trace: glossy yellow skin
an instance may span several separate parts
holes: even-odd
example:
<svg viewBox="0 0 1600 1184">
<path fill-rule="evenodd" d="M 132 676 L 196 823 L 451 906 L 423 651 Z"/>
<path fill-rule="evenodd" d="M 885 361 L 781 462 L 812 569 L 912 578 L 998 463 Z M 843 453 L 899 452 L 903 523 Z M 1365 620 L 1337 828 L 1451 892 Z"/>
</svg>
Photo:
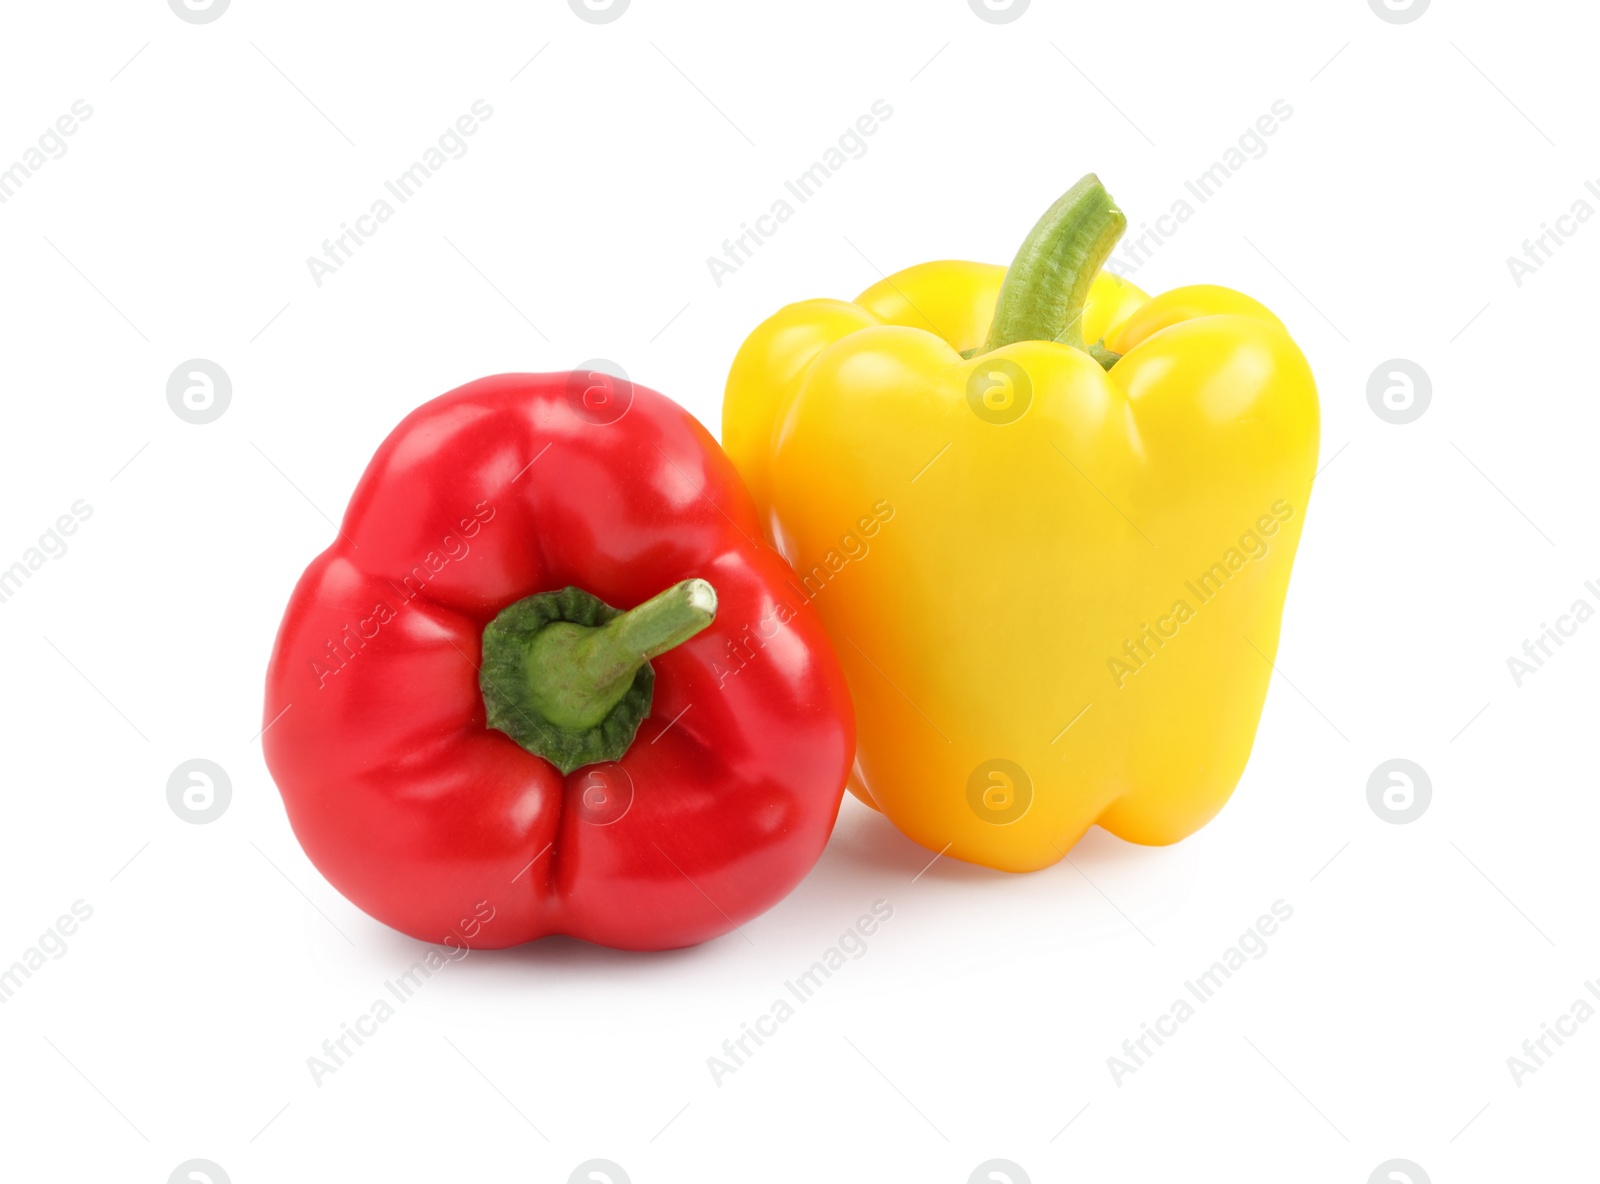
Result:
<svg viewBox="0 0 1600 1184">
<path fill-rule="evenodd" d="M 1132 842 L 1166 845 L 1189 835 L 1215 815 L 1233 790 L 1250 752 L 1278 644 L 1281 614 L 1318 456 L 1320 413 L 1308 362 L 1274 315 L 1241 293 L 1204 285 L 1151 297 L 1106 272 L 1096 277 L 1083 318 L 1084 337 L 1125 355 L 1108 373 L 1086 353 L 1056 342 L 1019 342 L 967 361 L 959 353 L 984 341 L 1005 268 L 965 261 L 911 267 L 866 290 L 852 303 L 817 299 L 788 306 L 757 328 L 738 353 L 727 384 L 722 441 L 756 497 L 773 540 L 794 567 L 832 635 L 852 688 L 860 736 L 852 790 L 928 850 L 1012 872 L 1051 866 L 1095 823 Z"/>
</svg>

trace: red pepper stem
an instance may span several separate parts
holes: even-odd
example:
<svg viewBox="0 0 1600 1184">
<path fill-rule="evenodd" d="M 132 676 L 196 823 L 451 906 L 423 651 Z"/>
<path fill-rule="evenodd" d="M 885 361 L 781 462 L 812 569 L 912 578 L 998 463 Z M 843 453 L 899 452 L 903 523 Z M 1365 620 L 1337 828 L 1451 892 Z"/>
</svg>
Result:
<svg viewBox="0 0 1600 1184">
<path fill-rule="evenodd" d="M 984 354 L 1019 341 L 1056 341 L 1088 353 L 1108 369 L 1119 356 L 1106 351 L 1102 342 L 1084 343 L 1081 321 L 1090 288 L 1125 228 L 1126 218 L 1093 173 L 1086 175 L 1053 204 L 1031 230 L 1008 269 L 998 297 L 988 337 L 976 353 Z"/>
<path fill-rule="evenodd" d="M 534 637 L 523 665 L 532 702 L 544 719 L 562 728 L 583 729 L 599 725 L 633 685 L 636 674 L 645 663 L 693 637 L 713 622 L 717 604 L 716 591 L 703 579 L 690 579 L 675 585 L 642 604 L 595 628 L 563 620 L 550 623 Z"/>
</svg>

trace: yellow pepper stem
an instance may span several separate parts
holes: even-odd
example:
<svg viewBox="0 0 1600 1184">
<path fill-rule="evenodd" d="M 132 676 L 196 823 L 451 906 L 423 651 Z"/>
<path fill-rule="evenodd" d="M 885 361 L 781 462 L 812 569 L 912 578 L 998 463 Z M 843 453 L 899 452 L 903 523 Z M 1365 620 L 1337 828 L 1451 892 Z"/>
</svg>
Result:
<svg viewBox="0 0 1600 1184">
<path fill-rule="evenodd" d="M 997 300 L 993 319 L 986 341 L 975 353 L 987 353 L 1018 341 L 1057 341 L 1091 354 L 1107 369 L 1119 358 L 1100 342 L 1084 343 L 1080 324 L 1090 287 L 1126 227 L 1126 219 L 1095 174 L 1087 174 L 1052 205 L 1031 230 L 1008 269 Z"/>
</svg>

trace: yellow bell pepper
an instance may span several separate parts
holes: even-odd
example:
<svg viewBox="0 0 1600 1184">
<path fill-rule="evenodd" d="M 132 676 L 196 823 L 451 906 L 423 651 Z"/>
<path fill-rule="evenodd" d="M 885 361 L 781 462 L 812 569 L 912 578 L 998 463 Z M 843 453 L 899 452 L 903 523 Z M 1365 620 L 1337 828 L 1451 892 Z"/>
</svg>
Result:
<svg viewBox="0 0 1600 1184">
<path fill-rule="evenodd" d="M 1319 414 L 1313 374 L 1281 322 L 1258 302 L 1226 288 L 1194 285 L 1153 297 L 1101 269 L 1126 221 L 1093 175 L 1076 184 L 1035 226 L 1009 269 L 969 262 L 931 262 L 891 275 L 849 303 L 823 299 L 788 305 L 754 331 L 733 363 L 726 390 L 722 441 L 753 493 L 770 533 L 828 626 L 852 689 L 860 735 L 851 789 L 926 849 L 1007 871 L 1030 871 L 1056 863 L 1093 823 L 1137 844 L 1170 844 L 1194 832 L 1222 808 L 1246 766 L 1277 652 L 1282 611 L 1318 456 Z"/>
</svg>

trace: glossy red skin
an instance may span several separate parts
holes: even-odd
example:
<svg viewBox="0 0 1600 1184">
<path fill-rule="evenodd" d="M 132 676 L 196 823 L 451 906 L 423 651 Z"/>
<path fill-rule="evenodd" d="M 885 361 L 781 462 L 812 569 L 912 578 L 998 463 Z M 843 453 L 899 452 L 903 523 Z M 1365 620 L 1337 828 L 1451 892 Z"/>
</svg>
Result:
<svg viewBox="0 0 1600 1184">
<path fill-rule="evenodd" d="M 840 667 L 802 585 L 761 538 L 753 506 L 731 464 L 699 422 L 662 395 L 633 385 L 631 406 L 613 423 L 595 423 L 564 373 L 487 377 L 432 401 L 408 416 L 377 451 L 352 498 L 338 539 L 300 578 L 280 628 L 266 680 L 264 751 L 298 839 L 313 862 L 342 894 L 375 918 L 422 941 L 500 949 L 559 932 L 616 948 L 643 950 L 688 946 L 722 934 L 758 915 L 790 892 L 817 861 L 834 823 L 854 746 L 854 717 Z M 690 576 L 710 580 L 720 599 L 715 621 L 703 633 L 657 659 L 653 710 L 620 763 L 633 783 L 633 803 L 620 819 L 601 826 L 575 810 L 586 770 L 567 776 L 487 725 L 478 680 L 483 626 L 514 600 L 573 584 L 625 609 Z M 454 553 L 411 600 L 401 591 L 408 572 Z M 459 525 L 485 504 L 492 514 L 469 539 Z M 344 641 L 339 668 L 324 642 L 370 633 L 360 646 Z M 743 645 L 744 664 L 730 654 L 730 641 Z"/>
</svg>

